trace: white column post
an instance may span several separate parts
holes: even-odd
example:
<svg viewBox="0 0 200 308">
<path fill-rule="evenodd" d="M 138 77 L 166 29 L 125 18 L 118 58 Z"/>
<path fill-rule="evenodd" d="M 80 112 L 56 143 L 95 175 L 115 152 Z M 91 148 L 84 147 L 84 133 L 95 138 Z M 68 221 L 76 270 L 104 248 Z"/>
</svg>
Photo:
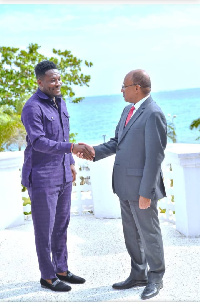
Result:
<svg viewBox="0 0 200 308">
<path fill-rule="evenodd" d="M 96 162 L 90 164 L 91 180 L 92 191 L 93 197 L 94 210 L 94 214 L 96 218 L 120 218 L 121 216 L 120 206 L 119 199 L 116 194 L 113 193 L 112 188 L 112 174 L 115 155 L 111 156 Z"/>
<path fill-rule="evenodd" d="M 24 223 L 23 205 L 22 201 L 21 184 L 20 170 L 18 169 L 22 166 L 23 152 L 1 152 L 0 155 L 0 229 L 3 229 L 20 225 Z"/>
<path fill-rule="evenodd" d="M 200 236 L 200 171 L 200 144 L 174 144 L 170 146 L 166 152 L 166 159 L 171 162 L 173 173 L 174 194 L 176 222 L 176 229 L 180 232 L 186 236 L 191 237 L 195 237 Z"/>
</svg>

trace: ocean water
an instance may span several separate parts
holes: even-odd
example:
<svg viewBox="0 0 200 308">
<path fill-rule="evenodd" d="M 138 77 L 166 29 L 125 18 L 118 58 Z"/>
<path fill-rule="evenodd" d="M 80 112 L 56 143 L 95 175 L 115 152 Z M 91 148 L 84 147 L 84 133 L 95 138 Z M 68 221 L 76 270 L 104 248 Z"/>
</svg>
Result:
<svg viewBox="0 0 200 308">
<path fill-rule="evenodd" d="M 92 145 L 96 145 L 105 141 L 107 141 L 111 138 L 114 137 L 116 125 L 117 125 L 124 107 L 129 104 L 124 101 L 122 94 L 117 95 L 87 97 L 80 103 L 76 104 L 66 101 L 68 111 L 70 115 L 70 132 L 79 134 L 76 137 L 76 142 L 84 142 Z M 182 143 L 200 143 L 200 139 L 196 140 L 200 133 L 197 129 L 190 130 L 189 126 L 193 120 L 200 117 L 200 88 L 190 89 L 171 91 L 151 93 L 153 98 L 163 111 L 166 117 L 167 121 L 170 121 L 169 113 L 171 115 L 171 119 L 175 114 L 176 116 L 173 120 L 175 125 L 175 129 L 177 136 L 177 142 Z M 14 151 L 18 150 L 17 146 L 12 146 L 10 150 Z M 168 143 L 172 142 L 169 138 Z M 24 150 L 25 146 L 21 149 Z"/>
<path fill-rule="evenodd" d="M 117 95 L 87 97 L 81 102 L 77 104 L 67 102 L 67 106 L 70 117 L 70 133 L 79 133 L 76 137 L 76 142 L 83 142 L 94 145 L 107 141 L 114 136 L 116 125 L 117 125 L 124 107 L 128 104 L 124 100 L 122 94 Z M 190 130 L 189 126 L 193 120 L 200 117 L 200 88 L 195 89 L 190 89 L 151 93 L 152 97 L 161 108 L 166 117 L 167 121 L 170 121 L 170 117 L 176 116 L 173 119 L 177 136 L 177 142 L 182 143 L 199 143 L 200 140 L 196 140 L 200 133 L 197 129 Z M 172 142 L 169 138 L 168 142 Z"/>
</svg>

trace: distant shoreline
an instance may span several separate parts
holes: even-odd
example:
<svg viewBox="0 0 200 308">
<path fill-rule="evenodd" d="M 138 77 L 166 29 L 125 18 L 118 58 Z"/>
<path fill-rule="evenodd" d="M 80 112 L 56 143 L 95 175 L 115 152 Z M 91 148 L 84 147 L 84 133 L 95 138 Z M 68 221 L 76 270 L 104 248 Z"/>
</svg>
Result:
<svg viewBox="0 0 200 308">
<path fill-rule="evenodd" d="M 152 95 L 157 94 L 155 95 L 159 94 L 174 93 L 176 93 L 185 91 L 190 92 L 199 91 L 199 99 L 200 97 L 200 87 L 198 88 L 188 88 L 172 90 L 168 90 L 154 91 L 151 92 Z M 85 96 L 84 99 L 90 98 L 103 97 L 120 96 L 121 96 L 123 95 L 119 93 L 117 94 L 107 94 L 97 95 Z M 65 100 L 69 100 L 68 98 Z M 77 98 L 76 96 L 75 98 Z"/>
</svg>

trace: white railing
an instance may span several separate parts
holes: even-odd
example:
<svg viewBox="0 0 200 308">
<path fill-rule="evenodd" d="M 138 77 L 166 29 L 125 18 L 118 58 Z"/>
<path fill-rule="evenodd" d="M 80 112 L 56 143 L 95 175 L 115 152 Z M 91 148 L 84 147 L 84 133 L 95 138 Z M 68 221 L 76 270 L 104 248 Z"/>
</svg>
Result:
<svg viewBox="0 0 200 308">
<path fill-rule="evenodd" d="M 200 186 L 199 182 L 200 176 L 200 144 L 169 144 L 165 152 L 165 158 L 162 167 L 167 196 L 158 202 L 159 211 L 164 212 L 159 214 L 160 218 L 176 224 L 176 229 L 187 236 L 200 236 Z M 95 163 L 75 158 L 77 174 L 77 179 L 73 185 L 72 194 L 72 198 L 71 213 L 79 215 L 86 213 L 93 213 L 96 218 L 121 218 L 119 201 L 117 196 L 112 193 L 112 170 L 115 157 L 113 156 L 106 158 Z M 21 167 L 23 156 L 23 152 L 8 152 L 0 154 L 0 228 L 10 227 L 22 222 L 21 213 L 30 211 L 30 205 L 28 209 L 22 206 L 20 195 L 22 196 L 20 184 L 20 174 L 19 170 Z M 27 191 L 25 195 L 27 198 Z"/>
<path fill-rule="evenodd" d="M 91 174 L 90 170 L 91 166 L 90 167 L 91 162 L 85 160 L 79 159 L 75 157 L 76 165 L 76 171 L 77 173 L 75 182 L 73 182 L 72 191 L 71 209 L 71 213 L 75 215 L 82 215 L 86 213 L 94 213 L 93 200 L 91 181 Z M 25 206 L 23 206 L 23 212 L 28 214 L 31 210 L 31 206 L 32 205 L 28 204 Z M 22 197 L 29 198 L 27 190 L 24 192 L 22 192 Z M 25 219 L 27 220 L 31 219 L 31 215 L 25 215 Z"/>
<path fill-rule="evenodd" d="M 163 219 L 176 223 L 176 229 L 184 235 L 193 237 L 200 236 L 200 186 L 199 182 L 200 176 L 200 144 L 180 144 L 176 143 L 174 144 L 169 144 L 165 152 L 165 158 L 163 165 L 164 179 L 168 197 L 159 201 L 160 207 L 166 209 L 165 215 L 161 215 Z"/>
<path fill-rule="evenodd" d="M 76 180 L 73 184 L 72 189 L 71 213 L 81 215 L 88 212 L 92 214 L 94 210 L 93 203 L 93 199 L 91 181 L 91 174 L 90 170 L 91 166 L 90 167 L 91 162 L 80 159 L 75 158 L 76 164 L 76 170 L 77 174 L 76 176 Z"/>
<path fill-rule="evenodd" d="M 113 194 L 112 189 L 112 172 L 114 160 L 115 156 L 112 156 L 100 161 L 94 163 L 94 162 L 87 161 L 74 157 L 77 174 L 75 183 L 72 190 L 72 197 L 71 212 L 81 215 L 89 212 L 94 214 L 96 218 L 121 218 L 119 200 L 117 196 Z"/>
<path fill-rule="evenodd" d="M 107 161 L 101 161 L 101 166 L 97 167 L 94 175 L 94 163 L 87 161 L 79 159 L 75 157 L 77 175 L 76 180 L 73 186 L 72 193 L 72 200 L 71 211 L 72 213 L 81 215 L 87 212 L 95 212 L 94 206 L 93 191 L 94 187 L 91 182 L 91 174 L 93 174 L 92 181 L 96 180 L 93 178 L 100 178 L 103 184 L 109 175 L 107 168 Z M 172 223 L 176 223 L 174 194 L 173 175 L 172 164 L 166 158 L 162 165 L 162 169 L 164 176 L 164 180 L 167 197 L 162 199 L 158 201 L 159 214 L 159 218 Z M 114 160 L 114 156 L 109 159 L 109 165 L 113 167 Z M 108 217 L 107 210 L 105 208 L 104 217 Z M 102 169 L 105 173 L 102 178 Z M 96 166 L 99 162 L 95 163 Z M 118 210 L 118 208 L 115 209 Z"/>
<path fill-rule="evenodd" d="M 19 167 L 21 166 L 22 162 L 22 154 L 19 152 L 4 152 L 0 154 L 0 229 L 4 229 L 8 227 L 13 227 L 22 224 L 24 220 L 22 208 L 21 184 Z"/>
<path fill-rule="evenodd" d="M 169 222 L 174 223 L 176 222 L 175 209 L 175 205 L 174 186 L 174 182 L 173 177 L 174 179 L 173 171 L 171 163 L 166 160 L 168 159 L 165 159 L 162 165 L 163 176 L 164 178 L 164 183 L 167 197 L 162 199 L 158 201 L 158 205 L 159 217 L 161 219 Z"/>
</svg>

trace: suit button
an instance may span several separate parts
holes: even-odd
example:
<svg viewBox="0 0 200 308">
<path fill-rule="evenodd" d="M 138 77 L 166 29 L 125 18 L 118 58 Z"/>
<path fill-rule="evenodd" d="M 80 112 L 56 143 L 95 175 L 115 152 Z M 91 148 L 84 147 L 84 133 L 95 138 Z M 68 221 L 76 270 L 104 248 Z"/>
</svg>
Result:
<svg viewBox="0 0 200 308">
<path fill-rule="evenodd" d="M 53 117 L 50 118 L 53 119 Z"/>
<path fill-rule="evenodd" d="M 66 139 L 63 140 L 66 142 Z"/>
</svg>

